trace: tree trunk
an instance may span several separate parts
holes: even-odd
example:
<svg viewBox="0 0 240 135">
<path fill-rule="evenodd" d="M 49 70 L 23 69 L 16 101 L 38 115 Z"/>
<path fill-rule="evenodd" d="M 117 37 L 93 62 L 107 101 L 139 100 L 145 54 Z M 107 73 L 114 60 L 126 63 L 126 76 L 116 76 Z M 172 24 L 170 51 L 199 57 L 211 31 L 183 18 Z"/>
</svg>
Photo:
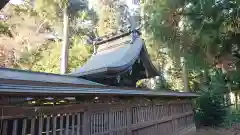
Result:
<svg viewBox="0 0 240 135">
<path fill-rule="evenodd" d="M 207 68 L 204 68 L 203 75 L 203 83 L 206 85 L 210 84 L 209 83 L 209 74 L 208 76 L 209 73 Z"/>
<path fill-rule="evenodd" d="M 226 96 L 227 100 L 227 105 L 231 105 L 231 95 L 230 97 L 231 91 L 231 85 L 228 81 L 227 85 L 228 89 L 227 98 Z"/>
<path fill-rule="evenodd" d="M 235 106 L 237 110 L 238 108 L 238 92 L 235 92 Z"/>
<path fill-rule="evenodd" d="M 68 9 L 69 8 L 65 7 L 63 13 L 64 18 L 63 19 L 64 26 L 63 31 L 63 42 L 62 47 L 61 58 L 61 62 L 60 73 L 63 74 L 67 73 L 68 65 L 68 56 L 69 40 L 69 36 L 68 38 L 69 32 L 69 20 Z"/>
<path fill-rule="evenodd" d="M 189 92 L 189 85 L 188 72 L 185 59 L 183 56 L 182 63 L 182 71 L 183 77 L 184 87 L 184 91 Z"/>
</svg>

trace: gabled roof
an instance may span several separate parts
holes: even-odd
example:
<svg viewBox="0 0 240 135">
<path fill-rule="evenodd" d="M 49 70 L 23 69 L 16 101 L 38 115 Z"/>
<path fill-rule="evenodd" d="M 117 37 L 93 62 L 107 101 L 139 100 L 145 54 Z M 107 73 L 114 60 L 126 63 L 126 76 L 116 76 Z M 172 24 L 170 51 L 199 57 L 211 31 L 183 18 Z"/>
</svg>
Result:
<svg viewBox="0 0 240 135">
<path fill-rule="evenodd" d="M 131 43 L 131 36 L 124 36 L 126 37 L 119 38 L 110 42 L 107 42 L 98 46 L 98 48 L 96 54 L 93 54 L 91 58 L 89 59 L 85 65 L 77 69 L 69 75 L 74 76 L 80 77 L 89 76 L 98 76 L 100 75 L 109 73 L 113 75 L 118 75 L 118 74 L 127 70 L 138 60 L 141 60 L 145 68 L 147 73 L 147 77 L 159 76 L 158 72 L 152 64 L 148 56 L 144 43 L 143 39 L 137 37 L 133 43 Z"/>
</svg>

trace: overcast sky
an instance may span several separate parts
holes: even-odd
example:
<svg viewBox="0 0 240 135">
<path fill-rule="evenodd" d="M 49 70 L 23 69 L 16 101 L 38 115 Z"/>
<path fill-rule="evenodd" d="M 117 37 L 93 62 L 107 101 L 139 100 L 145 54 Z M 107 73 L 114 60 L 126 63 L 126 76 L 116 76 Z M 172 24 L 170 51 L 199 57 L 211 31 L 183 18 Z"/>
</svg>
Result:
<svg viewBox="0 0 240 135">
<path fill-rule="evenodd" d="M 139 6 L 138 4 L 139 0 L 125 0 L 126 4 L 131 8 L 135 8 Z M 22 4 L 23 2 L 23 0 L 10 0 L 10 3 L 15 4 Z M 88 1 L 91 2 L 91 1 L 92 0 Z"/>
<path fill-rule="evenodd" d="M 10 3 L 13 4 L 22 4 L 23 2 L 23 0 L 10 0 Z"/>
</svg>

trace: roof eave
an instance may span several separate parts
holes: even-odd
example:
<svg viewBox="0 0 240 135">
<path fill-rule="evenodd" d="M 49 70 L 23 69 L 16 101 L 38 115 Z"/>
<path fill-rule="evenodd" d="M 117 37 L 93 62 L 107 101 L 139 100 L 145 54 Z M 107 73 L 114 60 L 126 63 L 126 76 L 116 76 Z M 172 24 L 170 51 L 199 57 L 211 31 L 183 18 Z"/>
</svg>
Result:
<svg viewBox="0 0 240 135">
<path fill-rule="evenodd" d="M 109 95 L 122 96 L 120 95 L 127 96 L 136 96 L 157 97 L 176 97 L 191 98 L 195 98 L 199 96 L 199 95 L 195 93 L 180 92 L 176 92 L 156 91 L 149 90 L 131 89 L 124 89 L 118 88 L 104 87 L 104 86 L 100 88 L 96 87 L 76 87 L 70 86 L 72 85 L 61 87 L 63 86 L 46 86 L 26 85 L 6 84 L 0 84 L 0 91 L 1 95 L 13 95 L 34 96 L 43 96 L 45 95 L 50 96 L 48 95 L 55 96 L 62 96 L 60 95 L 67 96 L 90 95 Z"/>
<path fill-rule="evenodd" d="M 56 83 L 65 83 L 74 84 L 91 85 L 104 85 L 102 84 L 91 81 L 79 78 L 67 75 L 54 74 L 50 73 L 36 72 L 21 70 L 5 68 L 0 68 L 0 82 L 1 84 L 1 80 L 12 80 L 32 81 L 39 82 Z"/>
<path fill-rule="evenodd" d="M 4 8 L 5 6 L 10 0 L 1 0 L 0 3 L 0 10 Z"/>
</svg>

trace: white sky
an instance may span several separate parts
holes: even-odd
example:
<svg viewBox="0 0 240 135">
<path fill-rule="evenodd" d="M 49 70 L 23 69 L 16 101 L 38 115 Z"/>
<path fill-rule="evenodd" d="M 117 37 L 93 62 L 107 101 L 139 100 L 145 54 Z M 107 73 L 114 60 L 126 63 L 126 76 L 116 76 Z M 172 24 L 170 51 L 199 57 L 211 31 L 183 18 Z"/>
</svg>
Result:
<svg viewBox="0 0 240 135">
<path fill-rule="evenodd" d="M 129 8 L 132 9 L 139 8 L 139 5 L 135 4 L 133 4 L 133 1 L 138 1 L 136 0 L 122 0 L 125 1 Z M 11 5 L 12 4 L 16 4 L 17 5 L 22 4 L 24 0 L 10 0 Z M 89 0 L 90 3 L 93 1 L 91 0 Z M 90 5 L 91 5 L 91 4 L 90 4 Z"/>
<path fill-rule="evenodd" d="M 23 3 L 23 0 L 10 0 L 10 3 L 13 4 L 18 5 Z"/>
<path fill-rule="evenodd" d="M 133 9 L 134 8 L 139 8 L 140 5 L 132 3 L 134 2 L 132 1 L 140 1 L 138 0 L 125 0 L 125 1 L 128 6 L 128 7 Z"/>
</svg>

